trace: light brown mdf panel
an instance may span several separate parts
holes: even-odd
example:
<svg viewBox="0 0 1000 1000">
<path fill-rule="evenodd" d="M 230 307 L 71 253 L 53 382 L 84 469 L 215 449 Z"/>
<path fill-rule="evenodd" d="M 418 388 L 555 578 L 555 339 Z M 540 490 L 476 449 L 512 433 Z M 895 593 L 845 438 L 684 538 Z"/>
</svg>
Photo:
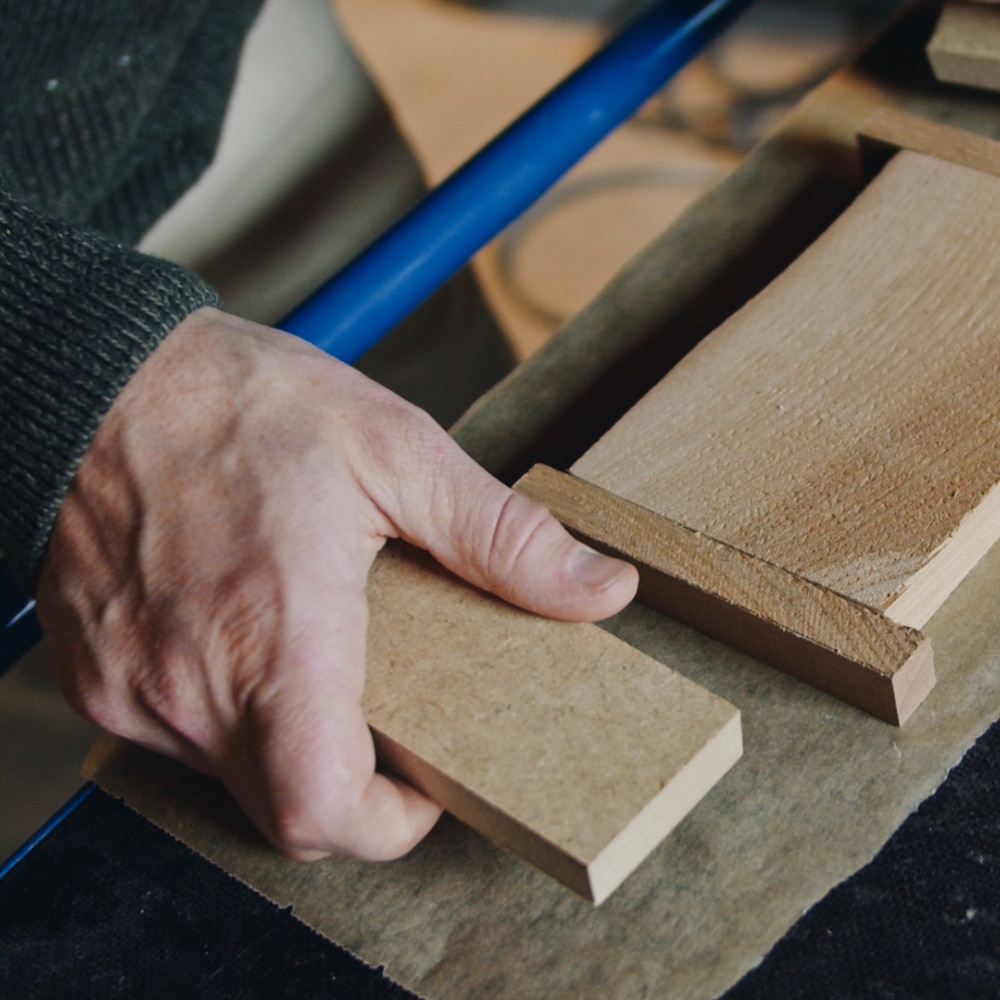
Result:
<svg viewBox="0 0 1000 1000">
<path fill-rule="evenodd" d="M 679 557 L 676 543 L 663 541 L 656 553 L 662 578 L 666 559 L 691 593 L 716 595 L 695 602 L 702 627 L 889 721 L 901 723 L 933 685 L 933 659 L 918 629 L 1000 535 L 1000 179 L 987 170 L 998 161 L 996 144 L 900 116 L 884 115 L 874 123 L 874 144 L 946 149 L 951 159 L 965 145 L 978 169 L 905 147 L 892 158 L 845 214 L 771 285 L 701 343 L 571 468 L 576 477 L 663 521 L 664 536 L 685 532 L 693 555 Z M 578 489 L 576 518 L 593 521 L 600 502 Z M 613 538 L 590 534 L 596 543 L 642 562 Z M 520 489 L 541 498 L 529 475 Z M 700 580 L 691 580 L 690 563 L 699 565 Z M 569 486 L 554 488 L 564 503 Z"/>
<path fill-rule="evenodd" d="M 382 765 L 406 779 L 461 820 L 597 903 L 605 900 L 742 755 L 740 716 L 728 703 L 595 626 L 552 621 L 521 611 L 452 577 L 423 554 L 400 544 L 390 546 L 376 561 L 369 583 L 369 664 L 364 706 Z"/>
<path fill-rule="evenodd" d="M 926 48 L 928 58 L 937 78 L 943 82 L 967 85 L 992 90 L 1000 90 L 1000 8 L 992 3 L 952 2 L 945 4 L 934 33 Z"/>
</svg>

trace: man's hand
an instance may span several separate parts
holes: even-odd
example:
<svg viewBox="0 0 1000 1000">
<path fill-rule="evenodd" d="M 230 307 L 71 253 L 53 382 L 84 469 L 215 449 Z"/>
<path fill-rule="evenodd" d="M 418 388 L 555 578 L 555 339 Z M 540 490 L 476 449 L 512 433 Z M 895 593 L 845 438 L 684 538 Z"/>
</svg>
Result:
<svg viewBox="0 0 1000 1000">
<path fill-rule="evenodd" d="M 516 495 L 478 468 L 430 418 L 356 372 L 296 338 L 204 308 L 175 329 L 132 378 L 99 428 L 61 509 L 42 571 L 37 602 L 59 683 L 73 705 L 105 728 L 220 778 L 270 841 L 292 858 L 313 859 L 334 851 L 369 860 L 394 858 L 410 849 L 435 823 L 440 810 L 408 785 L 375 772 L 374 747 L 360 708 L 365 673 L 368 569 L 385 538 L 399 536 L 431 551 L 443 564 L 467 580 L 529 610 L 567 620 L 596 620 L 620 610 L 635 594 L 636 570 L 576 543 L 544 509 Z"/>
</svg>

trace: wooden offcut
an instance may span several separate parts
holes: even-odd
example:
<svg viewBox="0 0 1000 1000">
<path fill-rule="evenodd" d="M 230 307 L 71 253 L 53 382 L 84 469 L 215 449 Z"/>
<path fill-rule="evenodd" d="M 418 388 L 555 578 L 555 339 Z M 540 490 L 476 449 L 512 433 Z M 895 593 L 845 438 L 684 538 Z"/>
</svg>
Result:
<svg viewBox="0 0 1000 1000">
<path fill-rule="evenodd" d="M 857 133 L 863 164 L 869 177 L 874 176 L 901 148 L 922 153 L 944 161 L 958 164 L 1000 177 L 1000 142 L 971 132 L 890 107 L 882 107 L 867 118 Z"/>
<path fill-rule="evenodd" d="M 755 656 L 890 723 L 901 725 L 932 689 L 935 679 L 930 641 L 914 629 L 894 623 L 876 611 L 614 495 L 572 475 L 536 465 L 517 485 L 516 490 L 548 507 L 566 526 L 602 549 L 634 562 L 640 570 L 640 601 Z"/>
<path fill-rule="evenodd" d="M 671 613 L 690 618 L 691 594 L 698 593 L 700 627 L 753 651 L 763 658 L 893 722 L 902 722 L 934 683 L 929 650 L 913 630 L 923 624 L 1000 535 L 1000 278 L 995 221 L 1000 215 L 997 143 L 890 114 L 872 122 L 869 143 L 886 150 L 902 146 L 843 216 L 774 282 L 701 343 L 571 468 L 575 476 L 657 518 L 666 536 L 694 545 L 685 557 L 703 573 Z M 889 675 L 902 685 L 892 692 Z"/>
<path fill-rule="evenodd" d="M 597 903 L 605 899 L 739 758 L 742 750 L 739 712 L 731 705 L 593 625 L 549 621 L 520 610 L 455 579 L 421 552 L 396 544 L 378 557 L 368 585 L 371 614 L 368 679 L 363 703 L 382 765 L 403 777 L 463 821 Z"/>
<path fill-rule="evenodd" d="M 934 33 L 926 48 L 927 55 L 935 74 L 940 81 L 1000 91 L 1000 9 L 992 4 L 967 2 L 951 2 L 945 4 Z"/>
</svg>

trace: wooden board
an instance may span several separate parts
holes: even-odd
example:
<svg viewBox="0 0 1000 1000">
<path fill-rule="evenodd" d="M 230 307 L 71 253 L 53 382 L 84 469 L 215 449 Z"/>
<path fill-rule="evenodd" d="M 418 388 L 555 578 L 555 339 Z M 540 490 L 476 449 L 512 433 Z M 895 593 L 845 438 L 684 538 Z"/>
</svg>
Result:
<svg viewBox="0 0 1000 1000">
<path fill-rule="evenodd" d="M 402 776 L 462 820 L 597 903 L 605 899 L 738 759 L 742 751 L 739 712 L 730 705 L 595 626 L 550 621 L 518 610 L 451 577 L 425 556 L 399 544 L 379 556 L 368 584 L 371 609 L 369 671 L 364 704 L 382 764 Z"/>
<path fill-rule="evenodd" d="M 1000 177 L 1000 142 L 971 132 L 889 107 L 882 107 L 866 119 L 858 133 L 859 148 L 866 175 L 870 178 L 877 174 L 901 148 L 926 154 L 945 161 L 959 164 Z"/>
<path fill-rule="evenodd" d="M 601 548 L 634 562 L 641 571 L 640 599 L 648 605 L 668 611 L 673 617 L 806 681 L 893 724 L 901 725 L 932 689 L 935 679 L 930 641 L 914 629 L 894 623 L 876 611 L 626 501 L 576 477 L 538 465 L 517 484 L 518 491 L 547 506 L 565 525 Z"/>
<path fill-rule="evenodd" d="M 945 4 L 934 33 L 927 46 L 927 54 L 935 74 L 940 81 L 984 88 L 991 90 L 1000 90 L 1000 10 L 992 3 L 952 2 Z"/>
<path fill-rule="evenodd" d="M 632 504 L 626 520 L 651 514 L 669 542 L 646 565 L 646 600 L 890 721 L 903 722 L 934 684 L 931 657 L 919 634 L 893 629 L 893 623 L 916 628 L 924 623 L 1000 535 L 1000 340 L 1000 279 L 994 222 L 1000 211 L 1000 147 L 986 140 L 888 112 L 871 123 L 868 151 L 902 147 L 841 218 L 773 283 L 698 346 L 571 468 L 576 477 Z M 608 505 L 592 496 L 574 527 L 596 543 L 629 555 L 620 538 L 598 537 L 593 511 Z M 858 607 L 870 609 L 861 649 L 852 647 L 847 634 L 857 627 Z M 678 564 L 677 540 L 695 538 L 697 548 Z M 650 556 L 646 540 L 634 535 L 630 543 Z M 874 628 L 879 636 L 877 655 L 867 644 Z M 693 584 L 691 565 L 702 574 Z"/>
<path fill-rule="evenodd" d="M 832 228 L 761 294 L 701 344 L 572 468 L 577 475 L 629 500 L 885 613 L 898 622 L 920 627 L 997 537 L 1000 470 L 1000 350 L 995 332 L 1000 303 L 995 220 L 1000 209 L 1000 179 L 911 151 L 901 151 Z"/>
</svg>

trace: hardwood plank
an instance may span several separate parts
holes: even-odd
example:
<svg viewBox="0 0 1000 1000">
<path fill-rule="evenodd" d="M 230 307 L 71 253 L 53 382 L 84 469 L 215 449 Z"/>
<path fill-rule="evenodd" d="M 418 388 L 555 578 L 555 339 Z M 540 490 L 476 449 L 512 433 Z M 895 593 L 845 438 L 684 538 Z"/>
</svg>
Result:
<svg viewBox="0 0 1000 1000">
<path fill-rule="evenodd" d="M 935 74 L 940 81 L 978 87 L 993 90 L 1000 90 L 1000 12 L 991 5 L 982 3 L 952 2 L 945 4 L 934 33 L 926 48 L 927 55 Z"/>
<path fill-rule="evenodd" d="M 605 899 L 738 759 L 742 750 L 739 712 L 731 705 L 595 626 L 554 622 L 520 611 L 453 578 L 422 553 L 394 544 L 378 557 L 370 579 L 369 670 L 364 705 L 382 763 L 414 784 L 460 819 L 597 903 Z"/>
<path fill-rule="evenodd" d="M 595 546 L 633 561 L 640 570 L 640 601 L 752 655 L 890 723 L 901 725 L 932 689 L 935 679 L 930 640 L 914 629 L 894 623 L 876 611 L 636 505 L 571 475 L 537 465 L 516 486 L 517 491 L 547 506 L 565 525 Z"/>
<path fill-rule="evenodd" d="M 1000 178 L 905 149 L 895 156 L 844 215 L 772 284 L 697 347 L 571 468 L 575 474 L 630 501 L 879 611 L 900 623 L 920 627 L 997 538 L 1000 527 L 1000 353 L 996 325 L 1000 307 L 995 221 L 1000 211 Z"/>
</svg>

